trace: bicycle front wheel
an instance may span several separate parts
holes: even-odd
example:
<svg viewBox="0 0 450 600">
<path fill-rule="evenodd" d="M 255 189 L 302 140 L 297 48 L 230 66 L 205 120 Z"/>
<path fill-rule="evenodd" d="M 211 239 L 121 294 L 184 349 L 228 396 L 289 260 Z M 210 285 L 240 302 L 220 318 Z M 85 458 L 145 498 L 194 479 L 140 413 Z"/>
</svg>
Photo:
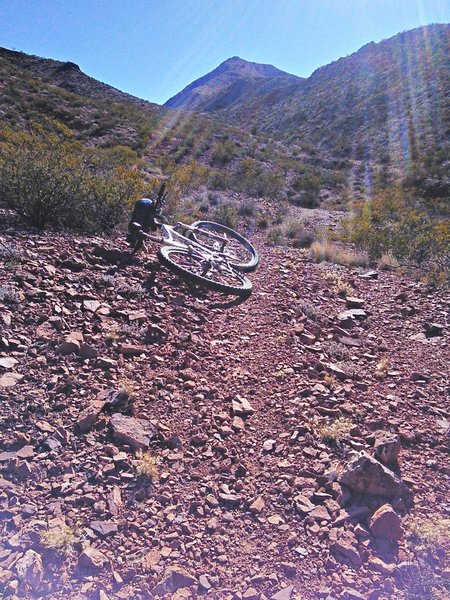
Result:
<svg viewBox="0 0 450 600">
<path fill-rule="evenodd" d="M 174 273 L 179 276 L 191 282 L 200 284 L 212 290 L 231 295 L 242 297 L 246 297 L 250 295 L 252 287 L 250 280 L 243 274 L 237 271 L 228 264 L 221 262 L 205 258 L 194 252 L 189 249 L 168 246 L 164 246 L 158 252 L 158 257 L 161 263 Z"/>
<path fill-rule="evenodd" d="M 195 230 L 188 230 L 186 236 L 202 246 L 211 250 L 217 251 L 224 255 L 230 264 L 240 271 L 245 272 L 255 271 L 259 263 L 259 257 L 257 251 L 249 241 L 237 232 L 223 225 L 214 222 L 206 221 L 197 221 L 192 224 Z M 219 236 L 221 239 L 214 239 Z"/>
</svg>

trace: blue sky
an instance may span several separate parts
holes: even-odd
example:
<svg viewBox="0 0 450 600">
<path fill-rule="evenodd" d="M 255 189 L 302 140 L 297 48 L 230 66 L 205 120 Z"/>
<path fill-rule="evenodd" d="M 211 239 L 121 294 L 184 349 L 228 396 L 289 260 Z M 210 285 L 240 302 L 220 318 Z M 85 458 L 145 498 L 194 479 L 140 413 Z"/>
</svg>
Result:
<svg viewBox="0 0 450 600">
<path fill-rule="evenodd" d="M 162 103 L 195 79 L 210 71 L 232 55 L 255 62 L 269 63 L 288 72 L 307 77 L 317 68 L 355 51 L 368 42 L 380 40 L 427 23 L 450 22 L 450 0 L 0 0 L 0 46 L 50 58 L 76 62 L 85 73 L 141 98 Z"/>
</svg>

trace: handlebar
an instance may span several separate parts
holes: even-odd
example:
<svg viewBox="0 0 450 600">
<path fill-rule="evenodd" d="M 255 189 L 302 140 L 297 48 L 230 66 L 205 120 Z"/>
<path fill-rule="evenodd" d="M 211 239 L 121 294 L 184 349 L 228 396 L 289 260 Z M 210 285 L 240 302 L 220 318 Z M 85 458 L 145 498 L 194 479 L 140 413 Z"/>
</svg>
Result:
<svg viewBox="0 0 450 600">
<path fill-rule="evenodd" d="M 162 183 L 158 192 L 155 202 L 155 208 L 157 213 L 159 218 L 161 213 L 166 200 L 166 198 L 168 194 L 165 190 L 166 186 L 166 182 Z"/>
</svg>

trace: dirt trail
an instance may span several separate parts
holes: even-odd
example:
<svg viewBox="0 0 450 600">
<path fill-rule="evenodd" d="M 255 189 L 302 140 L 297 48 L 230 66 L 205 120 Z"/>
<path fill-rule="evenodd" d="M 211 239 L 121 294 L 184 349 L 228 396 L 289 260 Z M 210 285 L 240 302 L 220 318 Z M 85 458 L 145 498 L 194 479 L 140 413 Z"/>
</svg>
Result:
<svg viewBox="0 0 450 600">
<path fill-rule="evenodd" d="M 119 266 L 123 242 L 106 243 L 102 239 L 19 235 L 15 233 L 1 237 L 15 255 L 2 254 L 2 344 L 0 354 L 0 399 L 4 408 L 0 424 L 0 487 L 2 547 L 0 551 L 0 583 L 7 597 L 90 598 L 224 598 L 231 599 L 400 598 L 407 594 L 411 561 L 431 584 L 442 590 L 449 572 L 444 543 L 432 552 L 427 563 L 407 532 L 412 518 L 448 517 L 449 322 L 449 297 L 386 271 L 364 278 L 364 270 L 312 264 L 305 251 L 267 246 L 257 235 L 253 240 L 261 253 L 261 267 L 250 276 L 255 288 L 250 299 L 239 304 L 222 296 L 186 286 L 155 261 L 153 250 L 133 264 Z M 354 454 L 363 450 L 373 456 L 379 434 L 396 434 L 402 445 L 398 473 L 415 494 L 413 511 L 398 499 L 391 501 L 401 524 L 399 539 L 376 537 L 370 529 L 373 516 L 387 498 L 351 493 L 334 480 Z M 66 527 L 76 539 L 59 553 L 46 547 L 46 530 L 61 531 Z M 138 446 L 149 447 L 157 462 L 153 481 L 139 475 Z M 350 303 L 338 294 L 345 288 L 359 309 Z M 337 422 L 339 426 L 328 439 L 323 432 Z"/>
</svg>

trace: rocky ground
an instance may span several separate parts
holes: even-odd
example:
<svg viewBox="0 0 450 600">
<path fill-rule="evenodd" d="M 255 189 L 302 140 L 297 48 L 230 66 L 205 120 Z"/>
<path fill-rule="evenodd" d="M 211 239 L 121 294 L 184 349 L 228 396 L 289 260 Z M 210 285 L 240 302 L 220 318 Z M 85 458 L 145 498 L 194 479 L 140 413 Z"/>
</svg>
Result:
<svg viewBox="0 0 450 600">
<path fill-rule="evenodd" d="M 0 236 L 0 402 L 0 589 L 4 598 L 99 599 L 190 598 L 303 600 L 319 598 L 338 599 L 446 598 L 450 581 L 449 552 L 449 346 L 448 296 L 397 274 L 311 263 L 305 250 L 267 247 L 257 235 L 253 239 L 261 254 L 261 267 L 251 276 L 255 291 L 245 303 L 189 287 L 158 264 L 154 247 L 134 262 L 120 265 L 126 247 L 123 241 L 10 231 Z"/>
</svg>

